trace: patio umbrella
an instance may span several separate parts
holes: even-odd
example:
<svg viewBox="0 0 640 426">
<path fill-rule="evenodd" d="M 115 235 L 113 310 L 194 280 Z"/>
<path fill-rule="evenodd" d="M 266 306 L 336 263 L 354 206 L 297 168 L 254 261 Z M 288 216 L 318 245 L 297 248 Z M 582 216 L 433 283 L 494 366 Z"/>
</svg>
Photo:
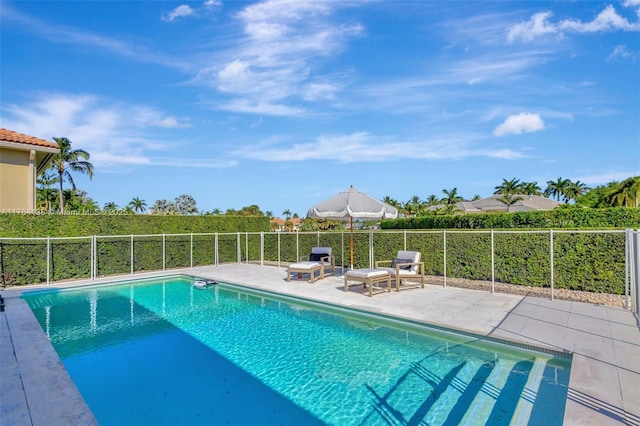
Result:
<svg viewBox="0 0 640 426">
<path fill-rule="evenodd" d="M 337 194 L 337 195 L 310 208 L 308 212 L 307 216 L 311 218 L 317 218 L 339 220 L 350 219 L 350 229 L 351 233 L 350 244 L 350 266 L 353 270 L 353 258 L 354 254 L 353 243 L 353 218 L 368 219 L 397 218 L 398 212 L 396 208 L 359 191 L 352 186 L 350 188 Z"/>
</svg>

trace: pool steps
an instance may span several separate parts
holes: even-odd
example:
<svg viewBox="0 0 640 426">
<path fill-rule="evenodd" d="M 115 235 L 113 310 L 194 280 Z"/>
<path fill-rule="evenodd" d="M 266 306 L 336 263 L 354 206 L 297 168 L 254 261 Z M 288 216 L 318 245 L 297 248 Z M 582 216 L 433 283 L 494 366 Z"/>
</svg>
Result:
<svg viewBox="0 0 640 426">
<path fill-rule="evenodd" d="M 454 378 L 436 378 L 424 365 L 415 365 L 403 375 L 401 379 L 392 387 L 393 391 L 381 396 L 372 415 L 378 414 L 387 424 L 418 424 L 441 425 L 474 424 L 489 424 L 497 419 L 492 416 L 511 415 L 510 425 L 519 425 L 528 424 L 547 363 L 547 358 L 536 357 L 524 363 L 531 366 L 530 370 L 510 359 L 498 359 L 493 362 L 486 362 L 482 364 L 466 362 L 458 367 Z M 431 403 L 425 413 L 417 412 L 410 415 L 396 411 L 393 407 L 394 392 L 401 392 L 402 384 L 418 378 L 447 386 L 438 396 L 439 389 L 435 386 L 433 393 L 429 398 Z M 524 386 L 513 411 L 501 413 L 501 407 L 496 407 L 502 392 L 513 392 L 508 383 L 512 374 L 523 380 L 522 375 L 526 374 L 526 384 L 519 386 Z M 375 420 L 369 415 L 368 420 Z"/>
<path fill-rule="evenodd" d="M 529 374 L 528 379 L 521 394 L 510 424 L 513 425 L 520 425 L 527 424 L 531 415 L 533 408 L 543 376 L 547 361 L 537 357 Z"/>
</svg>

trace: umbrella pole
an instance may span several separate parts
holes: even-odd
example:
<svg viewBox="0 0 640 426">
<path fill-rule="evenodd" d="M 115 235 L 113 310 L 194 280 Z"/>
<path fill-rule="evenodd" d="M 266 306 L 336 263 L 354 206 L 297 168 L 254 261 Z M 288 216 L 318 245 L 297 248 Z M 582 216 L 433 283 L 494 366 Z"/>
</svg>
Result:
<svg viewBox="0 0 640 426">
<path fill-rule="evenodd" d="M 350 269 L 353 269 L 354 253 L 354 249 L 353 230 L 353 218 L 354 217 L 350 216 Z"/>
</svg>

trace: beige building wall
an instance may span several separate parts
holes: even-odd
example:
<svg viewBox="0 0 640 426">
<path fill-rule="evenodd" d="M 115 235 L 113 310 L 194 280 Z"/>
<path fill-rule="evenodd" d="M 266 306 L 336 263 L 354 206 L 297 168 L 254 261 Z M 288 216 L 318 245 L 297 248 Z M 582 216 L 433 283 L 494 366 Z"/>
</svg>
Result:
<svg viewBox="0 0 640 426">
<path fill-rule="evenodd" d="M 34 210 L 35 206 L 35 186 L 36 180 L 35 151 L 17 150 L 0 147 L 0 212 L 7 212 L 19 210 Z"/>
</svg>

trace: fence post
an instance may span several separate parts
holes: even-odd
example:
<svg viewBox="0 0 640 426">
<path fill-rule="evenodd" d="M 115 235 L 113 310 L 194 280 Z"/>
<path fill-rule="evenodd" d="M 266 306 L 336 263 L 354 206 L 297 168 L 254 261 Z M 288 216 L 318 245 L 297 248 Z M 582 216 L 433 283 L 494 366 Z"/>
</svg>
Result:
<svg viewBox="0 0 640 426">
<path fill-rule="evenodd" d="M 407 229 L 403 230 L 403 250 L 407 250 Z"/>
<path fill-rule="evenodd" d="M 46 284 L 49 285 L 50 281 L 50 238 L 48 235 L 47 240 L 47 244 L 46 263 L 47 267 L 46 278 Z M 93 256 L 93 251 L 92 254 Z"/>
<path fill-rule="evenodd" d="M 264 231 L 261 231 L 260 236 L 260 265 L 263 266 L 264 266 Z"/>
<path fill-rule="evenodd" d="M 131 275 L 135 274 L 134 273 L 134 236 L 135 235 L 131 234 L 130 245 L 130 257 L 131 271 Z"/>
<path fill-rule="evenodd" d="M 369 235 L 369 268 L 373 268 L 374 266 L 374 253 L 373 236 L 373 232 L 374 231 L 370 230 Z"/>
<path fill-rule="evenodd" d="M 443 286 L 446 287 L 447 283 L 447 265 L 446 244 L 446 229 L 443 229 L 443 248 L 444 268 L 444 282 Z"/>
<path fill-rule="evenodd" d="M 278 263 L 278 267 L 281 267 L 281 234 L 279 231 L 277 234 L 277 251 Z"/>
<path fill-rule="evenodd" d="M 193 268 L 193 233 L 191 233 L 190 236 L 190 267 Z"/>
<path fill-rule="evenodd" d="M 492 284 L 491 293 L 494 294 L 495 288 L 495 266 L 494 239 L 494 231 L 495 230 L 491 229 L 491 268 Z"/>
<path fill-rule="evenodd" d="M 630 274 L 630 244 L 631 238 L 633 234 L 632 234 L 630 229 L 626 229 L 625 232 L 625 303 L 626 309 L 630 309 L 629 298 L 629 288 L 630 280 L 629 282 Z"/>
<path fill-rule="evenodd" d="M 238 264 L 241 263 L 241 247 L 240 236 L 240 232 L 237 232 L 237 262 Z"/>
<path fill-rule="evenodd" d="M 162 256 L 163 272 L 166 268 L 166 248 L 165 235 L 163 232 L 162 237 Z"/>
<path fill-rule="evenodd" d="M 249 263 L 249 241 L 248 243 L 249 237 L 249 232 L 246 232 L 245 235 L 245 263 Z"/>
<path fill-rule="evenodd" d="M 551 299 L 553 302 L 554 298 L 554 246 L 553 229 L 550 229 L 550 275 L 551 295 Z"/>
<path fill-rule="evenodd" d="M 98 253 L 97 246 L 97 239 L 95 235 L 91 235 L 92 241 L 92 271 L 93 275 L 92 278 L 93 280 L 97 279 L 98 269 L 98 264 L 97 257 Z"/>
<path fill-rule="evenodd" d="M 341 231 L 341 270 L 344 274 L 344 257 L 345 259 L 344 252 L 344 231 Z"/>
<path fill-rule="evenodd" d="M 219 252 L 218 254 L 219 248 L 218 237 L 218 233 L 215 233 L 214 236 L 214 265 L 217 266 L 218 266 L 219 258 Z"/>
<path fill-rule="evenodd" d="M 298 261 L 299 257 L 299 233 L 296 232 L 295 234 L 296 236 L 296 262 Z"/>
</svg>

